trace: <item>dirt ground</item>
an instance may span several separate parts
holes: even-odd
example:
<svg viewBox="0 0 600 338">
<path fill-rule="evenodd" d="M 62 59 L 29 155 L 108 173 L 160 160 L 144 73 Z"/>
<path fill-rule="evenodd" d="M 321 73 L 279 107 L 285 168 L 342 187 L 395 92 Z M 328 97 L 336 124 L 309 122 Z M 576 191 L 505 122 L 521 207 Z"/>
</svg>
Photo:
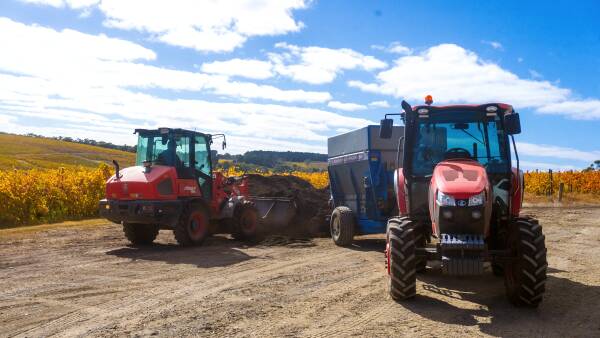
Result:
<svg viewBox="0 0 600 338">
<path fill-rule="evenodd" d="M 316 336 L 463 336 L 468 335 L 515 336 L 600 336 L 600 208 L 530 208 L 525 212 L 539 217 L 544 227 L 548 249 L 549 271 L 545 300 L 537 310 L 513 308 L 505 299 L 503 281 L 489 272 L 481 277 L 451 278 L 443 276 L 433 267 L 419 277 L 417 296 L 413 301 L 396 303 L 387 296 L 383 252 L 384 242 L 381 236 L 359 238 L 352 248 L 337 248 L 328 239 L 292 240 L 282 237 L 272 237 L 259 245 L 249 246 L 226 237 L 216 236 L 199 248 L 181 248 L 176 245 L 171 233 L 162 231 L 156 245 L 139 249 L 128 245 L 119 226 L 101 221 L 87 221 L 85 225 L 49 227 L 39 231 L 0 231 L 0 336 L 213 336 Z"/>
</svg>

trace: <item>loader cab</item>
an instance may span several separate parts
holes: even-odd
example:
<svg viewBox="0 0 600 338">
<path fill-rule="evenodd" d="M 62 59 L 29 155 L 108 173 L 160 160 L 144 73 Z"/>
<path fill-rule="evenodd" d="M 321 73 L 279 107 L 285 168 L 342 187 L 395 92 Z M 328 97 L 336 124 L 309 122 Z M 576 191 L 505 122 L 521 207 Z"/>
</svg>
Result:
<svg viewBox="0 0 600 338">
<path fill-rule="evenodd" d="M 493 188 L 494 208 L 500 217 L 508 217 L 510 210 L 510 194 L 512 181 L 511 156 L 509 135 L 520 133 L 520 124 L 518 120 L 518 114 L 514 113 L 509 105 L 497 103 L 478 105 L 433 106 L 427 105 L 412 107 L 403 101 L 404 114 L 400 114 L 405 124 L 403 143 L 402 161 L 403 165 L 401 169 L 406 185 L 407 199 L 407 212 L 413 219 L 429 220 L 429 187 L 434 169 L 439 162 L 447 160 L 477 161 L 484 167 Z M 381 125 L 389 124 L 387 117 Z"/>
<path fill-rule="evenodd" d="M 138 135 L 138 139 L 136 157 L 136 165 L 145 167 L 148 170 L 152 170 L 152 166 L 164 166 L 175 167 L 177 173 L 178 179 L 196 179 L 201 190 L 204 196 L 212 196 L 212 156 L 210 146 L 212 142 L 212 137 L 206 134 L 182 129 L 160 128 L 155 130 L 139 129 L 134 130 Z"/>
</svg>

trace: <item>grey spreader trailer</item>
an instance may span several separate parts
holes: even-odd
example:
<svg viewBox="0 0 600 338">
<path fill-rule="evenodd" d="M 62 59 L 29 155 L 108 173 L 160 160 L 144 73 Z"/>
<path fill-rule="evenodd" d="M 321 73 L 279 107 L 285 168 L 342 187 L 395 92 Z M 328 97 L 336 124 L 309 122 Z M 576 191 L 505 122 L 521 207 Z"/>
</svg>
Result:
<svg viewBox="0 0 600 338">
<path fill-rule="evenodd" d="M 335 243 L 342 246 L 348 245 L 352 243 L 354 235 L 365 234 L 385 233 L 388 218 L 398 214 L 395 198 L 393 173 L 396 168 L 402 166 L 402 154 L 398 151 L 399 139 L 404 136 L 404 127 L 393 127 L 392 138 L 381 139 L 379 135 L 380 125 L 374 125 L 329 138 L 328 143 L 328 169 L 331 195 L 334 209 L 330 220 L 331 236 Z"/>
</svg>

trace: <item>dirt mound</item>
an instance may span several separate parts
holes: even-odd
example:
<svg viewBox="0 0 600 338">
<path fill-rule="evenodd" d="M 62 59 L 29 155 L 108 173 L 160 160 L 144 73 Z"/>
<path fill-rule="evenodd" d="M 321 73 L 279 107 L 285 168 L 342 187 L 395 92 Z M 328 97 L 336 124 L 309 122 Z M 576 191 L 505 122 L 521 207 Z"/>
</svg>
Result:
<svg viewBox="0 0 600 338">
<path fill-rule="evenodd" d="M 322 234 L 327 231 L 325 218 L 330 212 L 328 203 L 330 194 L 328 189 L 317 189 L 305 180 L 294 176 L 280 175 L 264 176 L 256 174 L 247 175 L 250 194 L 254 196 L 271 197 L 281 197 L 294 199 L 297 206 L 297 213 L 292 222 L 288 230 L 293 230 L 300 231 L 314 236 Z"/>
</svg>

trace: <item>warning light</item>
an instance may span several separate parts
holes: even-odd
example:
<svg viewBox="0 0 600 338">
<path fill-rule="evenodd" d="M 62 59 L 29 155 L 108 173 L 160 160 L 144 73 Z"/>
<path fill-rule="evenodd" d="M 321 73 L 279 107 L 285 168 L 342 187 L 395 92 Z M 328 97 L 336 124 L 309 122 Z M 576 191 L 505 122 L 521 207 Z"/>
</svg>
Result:
<svg viewBox="0 0 600 338">
<path fill-rule="evenodd" d="M 427 105 L 431 105 L 433 103 L 433 99 L 431 95 L 427 95 L 425 98 L 425 102 Z"/>
</svg>

